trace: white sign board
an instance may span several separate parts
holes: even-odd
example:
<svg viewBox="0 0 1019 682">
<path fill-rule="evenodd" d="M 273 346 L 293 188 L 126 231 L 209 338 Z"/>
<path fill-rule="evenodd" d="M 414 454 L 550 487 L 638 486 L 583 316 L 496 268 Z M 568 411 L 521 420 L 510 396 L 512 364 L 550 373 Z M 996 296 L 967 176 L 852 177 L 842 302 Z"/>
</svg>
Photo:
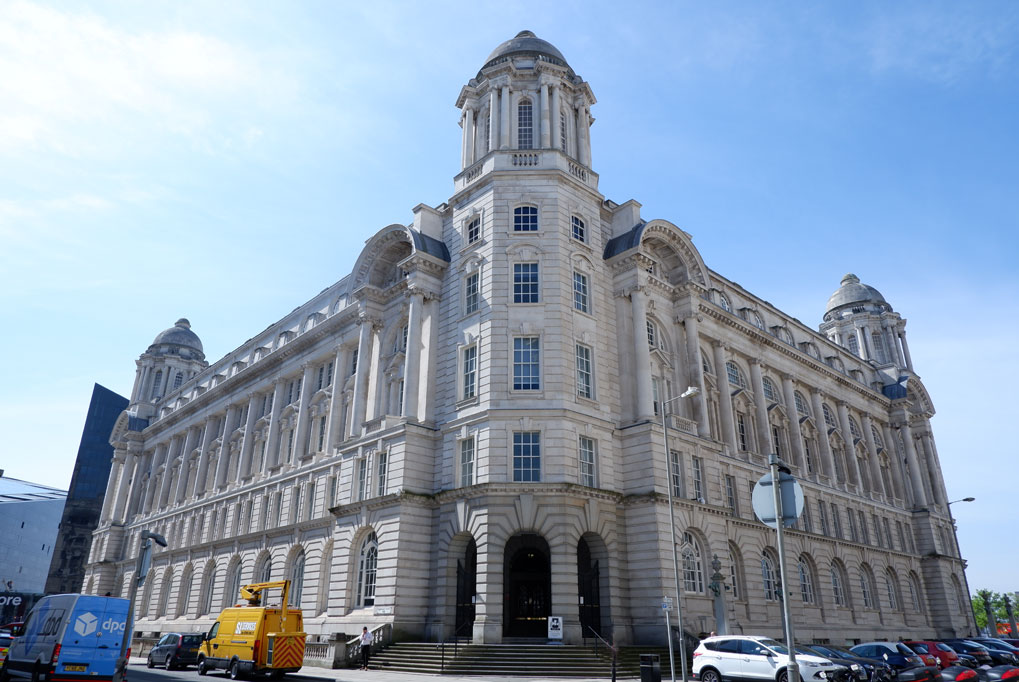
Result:
<svg viewBox="0 0 1019 682">
<path fill-rule="evenodd" d="M 554 616 L 548 616 L 548 639 L 553 639 L 562 640 L 563 636 L 562 617 Z"/>
<path fill-rule="evenodd" d="M 783 526 L 791 526 L 802 513 L 804 504 L 804 497 L 802 488 L 796 479 L 791 475 L 781 472 L 779 477 L 780 481 L 780 492 L 782 508 Z M 752 504 L 755 514 L 760 521 L 772 528 L 777 528 L 774 494 L 771 474 L 766 474 L 759 479 L 752 492 Z"/>
<path fill-rule="evenodd" d="M 664 597 L 663 599 L 661 608 L 665 611 L 672 611 L 673 601 L 671 597 Z"/>
</svg>

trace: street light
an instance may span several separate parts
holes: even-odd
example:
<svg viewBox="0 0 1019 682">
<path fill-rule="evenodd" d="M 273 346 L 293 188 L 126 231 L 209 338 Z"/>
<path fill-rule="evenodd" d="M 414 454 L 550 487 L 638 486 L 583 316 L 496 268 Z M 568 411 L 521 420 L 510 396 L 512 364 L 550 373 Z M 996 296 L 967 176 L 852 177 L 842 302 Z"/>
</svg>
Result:
<svg viewBox="0 0 1019 682">
<path fill-rule="evenodd" d="M 970 496 L 947 502 L 946 507 L 953 531 L 953 537 L 955 538 L 956 548 L 958 548 L 958 542 L 956 522 L 950 510 L 951 505 L 960 502 L 973 502 L 977 498 Z M 970 612 L 973 617 L 973 628 L 972 633 L 979 634 L 976 625 L 976 619 L 975 614 L 971 607 Z M 970 595 L 968 580 L 965 570 L 963 570 L 963 578 L 965 585 L 967 596 Z M 961 549 L 959 552 L 961 560 Z"/>
<path fill-rule="evenodd" d="M 128 613 L 120 649 L 120 653 L 111 682 L 123 682 L 126 678 L 126 670 L 128 662 L 127 655 L 134 624 L 134 615 L 137 592 L 138 588 L 144 583 L 151 560 L 152 541 L 165 548 L 168 544 L 162 535 L 144 529 L 140 534 L 141 542 L 139 554 L 137 559 L 135 575 L 131 581 Z"/>
<path fill-rule="evenodd" d="M 667 406 L 676 400 L 694 397 L 700 393 L 699 387 L 690 386 L 680 395 L 662 402 L 661 409 L 667 471 L 667 488 L 670 526 L 676 596 L 676 618 L 680 636 L 681 675 L 683 682 L 688 682 L 687 663 L 685 645 L 685 635 L 683 626 L 677 541 L 675 527 L 673 499 L 673 484 L 672 461 L 668 438 L 667 413 Z M 671 631 L 668 636 L 672 682 L 676 682 L 675 661 L 673 651 Z"/>
<path fill-rule="evenodd" d="M 946 504 L 949 506 L 955 503 L 960 502 L 971 502 L 975 501 L 976 497 L 966 497 L 956 500 L 950 501 Z"/>
</svg>

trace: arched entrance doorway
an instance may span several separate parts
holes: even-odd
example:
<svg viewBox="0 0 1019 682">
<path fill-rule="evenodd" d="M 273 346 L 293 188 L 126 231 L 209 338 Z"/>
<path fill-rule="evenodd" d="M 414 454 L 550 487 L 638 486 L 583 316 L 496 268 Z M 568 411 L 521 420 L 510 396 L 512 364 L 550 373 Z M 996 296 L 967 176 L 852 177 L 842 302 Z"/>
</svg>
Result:
<svg viewBox="0 0 1019 682">
<path fill-rule="evenodd" d="M 477 569 L 477 547 L 474 538 L 470 539 L 462 559 L 457 559 L 457 582 L 456 597 L 455 636 L 465 636 L 470 634 L 475 618 L 475 606 L 477 591 L 476 587 Z"/>
<path fill-rule="evenodd" d="M 582 538 L 578 541 L 577 555 L 579 609 L 580 622 L 584 638 L 590 636 L 592 632 L 602 635 L 600 585 L 600 572 L 599 561 L 593 558 L 590 548 L 586 539 Z"/>
<path fill-rule="evenodd" d="M 504 637 L 545 637 L 547 633 L 547 621 L 551 607 L 551 576 L 548 544 L 543 538 L 535 534 L 523 534 L 512 537 L 507 543 L 505 550 L 504 578 Z"/>
</svg>

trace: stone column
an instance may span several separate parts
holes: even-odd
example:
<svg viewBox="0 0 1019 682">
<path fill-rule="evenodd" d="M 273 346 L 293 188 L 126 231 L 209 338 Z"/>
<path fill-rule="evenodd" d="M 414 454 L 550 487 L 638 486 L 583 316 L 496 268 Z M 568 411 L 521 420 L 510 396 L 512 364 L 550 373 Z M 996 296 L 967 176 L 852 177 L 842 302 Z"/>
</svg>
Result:
<svg viewBox="0 0 1019 682">
<path fill-rule="evenodd" d="M 883 320 L 881 332 L 889 354 L 889 361 L 895 363 L 900 367 L 904 365 L 900 350 L 895 335 L 890 327 L 888 320 Z"/>
<path fill-rule="evenodd" d="M 560 126 L 561 114 L 560 89 L 558 86 L 552 86 L 551 99 L 550 123 L 551 127 L 551 148 L 563 150 L 563 143 Z"/>
<path fill-rule="evenodd" d="M 499 125 L 500 141 L 500 149 L 505 150 L 510 149 L 510 89 L 508 84 L 504 84 L 501 89 L 500 102 L 500 121 Z"/>
<path fill-rule="evenodd" d="M 148 512 L 152 510 L 153 506 L 153 501 L 156 491 L 156 479 L 158 466 L 164 461 L 167 453 L 167 444 L 161 443 L 156 445 L 151 461 L 149 478 L 146 487 L 143 505 L 143 511 Z"/>
<path fill-rule="evenodd" d="M 280 427 L 279 421 L 280 413 L 283 407 L 282 402 L 282 395 L 285 388 L 285 380 L 278 380 L 274 385 L 273 394 L 273 399 L 269 423 L 269 429 L 267 437 L 267 460 L 266 469 L 272 469 L 279 465 L 279 449 Z M 221 458 L 227 454 L 221 448 Z"/>
<path fill-rule="evenodd" d="M 231 405 L 227 409 L 224 419 L 224 426 L 221 440 L 219 456 L 217 464 L 214 484 L 218 490 L 222 488 L 227 484 L 231 456 L 230 437 L 233 432 L 236 428 L 240 415 L 241 408 L 237 405 Z"/>
<path fill-rule="evenodd" d="M 250 393 L 248 403 L 247 415 L 245 423 L 239 465 L 238 465 L 236 481 L 240 483 L 250 476 L 252 455 L 255 439 L 255 423 L 260 416 L 256 411 L 259 400 L 259 396 L 254 393 Z"/>
<path fill-rule="evenodd" d="M 795 456 L 797 465 L 801 468 L 802 473 L 806 473 L 807 467 L 803 443 L 802 432 L 800 428 L 800 417 L 795 402 L 795 390 L 791 374 L 782 374 L 783 393 L 786 412 L 789 416 L 790 439 Z"/>
<path fill-rule="evenodd" d="M 132 484 L 140 476 L 141 455 L 136 451 L 137 443 L 130 443 L 127 452 L 119 483 L 112 519 L 115 522 L 123 522 L 126 517 L 126 507 Z"/>
<path fill-rule="evenodd" d="M 577 157 L 578 161 L 583 165 L 590 167 L 591 163 L 589 143 L 588 138 L 589 116 L 586 104 L 582 102 L 577 107 L 576 119 Z"/>
<path fill-rule="evenodd" d="M 720 341 L 713 341 L 713 350 L 716 380 L 718 385 L 722 435 L 724 441 L 732 454 L 738 451 L 735 428 L 735 421 L 731 395 L 732 393 L 728 379 L 726 364 L 726 347 Z"/>
<path fill-rule="evenodd" d="M 856 333 L 859 345 L 860 356 L 863 360 L 867 361 L 871 359 L 869 348 L 865 338 L 865 328 L 855 327 L 854 331 Z"/>
<path fill-rule="evenodd" d="M 196 498 L 205 493 L 209 462 L 209 452 L 211 443 L 214 439 L 216 418 L 211 417 L 206 420 L 203 432 L 200 449 L 197 475 L 192 497 Z"/>
<path fill-rule="evenodd" d="M 345 369 L 349 362 L 349 353 L 342 347 L 337 347 L 335 354 L 334 364 L 335 370 L 330 392 L 329 412 L 325 417 L 327 422 L 326 445 L 325 449 L 327 453 L 332 452 L 334 447 L 344 440 L 341 432 L 343 403 L 342 397 L 346 376 Z"/>
<path fill-rule="evenodd" d="M 424 315 L 427 328 L 427 340 L 423 342 L 423 346 L 420 356 L 421 370 L 419 374 L 424 377 L 425 392 L 418 389 L 419 400 L 418 407 L 418 414 L 426 422 L 434 422 L 435 402 L 435 391 L 430 389 L 435 385 L 436 367 L 436 355 L 439 345 L 438 339 L 439 315 L 440 302 L 438 297 L 426 297 L 424 303 Z M 421 403 L 422 399 L 424 403 L 423 408 Z M 426 337 L 423 332 L 422 339 Z"/>
<path fill-rule="evenodd" d="M 900 329 L 898 334 L 905 360 L 906 368 L 914 372 L 906 338 L 906 333 L 904 329 Z"/>
<path fill-rule="evenodd" d="M 846 442 L 847 478 L 851 473 L 859 492 L 863 493 L 863 483 L 855 448 L 847 404 L 841 400 L 836 403 L 843 439 Z"/>
<path fill-rule="evenodd" d="M 879 457 L 876 443 L 873 437 L 873 421 L 869 414 L 864 413 L 862 417 L 862 425 L 865 443 L 868 453 L 871 466 L 871 478 L 873 482 L 872 486 L 876 492 L 880 492 L 887 500 L 892 497 L 891 492 L 886 490 L 884 486 L 884 481 L 881 474 Z"/>
<path fill-rule="evenodd" d="M 491 151 L 499 147 L 500 131 L 500 118 L 499 91 L 495 86 L 490 88 L 489 121 L 490 128 L 489 135 L 489 146 L 487 151 Z"/>
<path fill-rule="evenodd" d="M 761 454 L 770 454 L 775 452 L 776 445 L 773 441 L 764 394 L 762 371 L 759 358 L 750 358 L 750 366 L 751 382 L 753 387 L 757 426 L 758 441 Z"/>
<path fill-rule="evenodd" d="M 827 475 L 833 483 L 837 481 L 834 456 L 831 450 L 830 443 L 828 439 L 828 427 L 824 420 L 823 413 L 822 395 L 820 391 L 816 389 L 811 389 L 811 401 L 814 413 L 813 415 L 819 433 L 818 442 L 818 447 L 820 451 L 820 459 L 826 470 Z"/>
<path fill-rule="evenodd" d="M 304 364 L 304 370 L 299 398 L 300 402 L 298 410 L 296 432 L 294 464 L 310 451 L 307 441 L 311 418 L 309 414 L 310 398 L 313 393 L 312 386 L 314 379 L 314 368 L 309 364 Z"/>
<path fill-rule="evenodd" d="M 111 469 L 110 476 L 107 482 L 107 486 L 100 517 L 103 522 L 110 521 L 115 505 L 115 497 L 118 491 L 118 486 L 127 454 L 125 449 L 119 447 L 115 449 Z"/>
<path fill-rule="evenodd" d="M 407 325 L 408 333 L 404 364 L 404 385 L 403 414 L 408 420 L 419 421 L 418 408 L 418 396 L 420 373 L 422 312 L 424 292 L 417 290 L 410 290 L 408 294 L 408 320 Z"/>
<path fill-rule="evenodd" d="M 922 474 L 915 446 L 912 430 L 908 423 L 899 424 L 906 453 L 906 462 L 909 470 L 915 508 L 927 508 L 927 498 L 924 490 Z"/>
<path fill-rule="evenodd" d="M 886 423 L 882 425 L 882 433 L 884 438 L 885 448 L 887 452 L 890 464 L 890 472 L 892 476 L 895 497 L 904 500 L 906 499 L 904 478 L 902 469 L 903 461 L 898 452 L 893 432 L 890 425 Z"/>
<path fill-rule="evenodd" d="M 192 453 L 195 448 L 197 439 L 197 427 L 189 427 L 186 432 L 184 446 L 180 457 L 181 461 L 179 477 L 177 483 L 175 498 L 175 502 L 178 504 L 182 503 L 186 497 L 192 457 Z"/>
<path fill-rule="evenodd" d="M 937 461 L 933 446 L 933 442 L 929 430 L 925 430 L 921 432 L 921 441 L 924 452 L 924 457 L 929 476 L 931 489 L 934 498 L 934 502 L 939 505 L 944 505 L 947 501 L 944 490 L 944 486 L 941 475 L 940 467 Z"/>
<path fill-rule="evenodd" d="M 147 451 L 141 455 L 141 460 L 135 474 L 131 487 L 126 517 L 129 518 L 135 514 L 140 513 L 142 505 L 144 501 L 144 494 L 148 488 L 148 484 L 151 479 L 151 472 L 153 451 Z"/>
<path fill-rule="evenodd" d="M 691 385 L 701 389 L 694 402 L 696 415 L 698 436 L 704 438 L 710 438 L 710 426 L 708 411 L 706 384 L 704 379 L 703 366 L 699 340 L 698 319 L 696 315 L 690 315 L 683 320 L 686 332 L 687 352 L 690 367 L 689 378 Z"/>
<path fill-rule="evenodd" d="M 178 435 L 171 438 L 165 462 L 163 477 L 161 483 L 159 502 L 159 508 L 162 509 L 168 505 L 170 492 L 171 483 L 173 476 L 173 466 L 178 454 L 181 443 L 181 439 Z"/>
<path fill-rule="evenodd" d="M 540 88 L 540 147 L 547 150 L 551 144 L 550 118 L 549 95 L 549 85 L 546 83 L 541 83 Z"/>
<path fill-rule="evenodd" d="M 475 132 L 474 127 L 474 112 L 470 105 L 465 105 L 463 112 L 463 136 L 464 140 L 463 169 L 472 165 L 474 161 Z"/>
<path fill-rule="evenodd" d="M 353 412 L 349 435 L 353 437 L 360 436 L 363 425 L 366 420 L 368 384 L 371 367 L 371 355 L 372 331 L 375 321 L 363 314 L 357 322 L 360 326 L 357 365 L 353 397 Z"/>
<path fill-rule="evenodd" d="M 647 305 L 644 291 L 642 287 L 636 287 L 630 292 L 635 364 L 635 390 L 636 422 L 650 421 L 654 419 L 650 350 L 647 333 Z M 659 397 L 664 400 L 664 396 Z"/>
</svg>

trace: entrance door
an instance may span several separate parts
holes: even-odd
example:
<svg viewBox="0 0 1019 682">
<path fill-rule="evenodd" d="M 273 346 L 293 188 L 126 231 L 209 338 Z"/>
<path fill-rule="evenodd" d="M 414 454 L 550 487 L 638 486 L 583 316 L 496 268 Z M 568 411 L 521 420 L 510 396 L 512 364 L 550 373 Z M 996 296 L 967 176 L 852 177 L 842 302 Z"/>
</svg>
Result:
<svg viewBox="0 0 1019 682">
<path fill-rule="evenodd" d="M 581 626 L 584 638 L 591 636 L 592 630 L 602 636 L 601 627 L 600 598 L 600 577 L 599 562 L 592 559 L 590 549 L 585 539 L 581 538 L 578 544 L 578 576 L 579 614 Z"/>
<path fill-rule="evenodd" d="M 475 617 L 475 613 L 477 562 L 477 552 L 475 539 L 471 538 L 463 559 L 457 559 L 457 566 L 456 617 L 454 635 L 460 637 L 470 636 Z"/>
<path fill-rule="evenodd" d="M 506 564 L 505 618 L 505 635 L 512 637 L 547 637 L 547 619 L 550 614 L 551 590 L 550 566 L 547 543 L 537 535 L 522 535 L 512 538 L 507 544 L 508 560 Z"/>
</svg>

